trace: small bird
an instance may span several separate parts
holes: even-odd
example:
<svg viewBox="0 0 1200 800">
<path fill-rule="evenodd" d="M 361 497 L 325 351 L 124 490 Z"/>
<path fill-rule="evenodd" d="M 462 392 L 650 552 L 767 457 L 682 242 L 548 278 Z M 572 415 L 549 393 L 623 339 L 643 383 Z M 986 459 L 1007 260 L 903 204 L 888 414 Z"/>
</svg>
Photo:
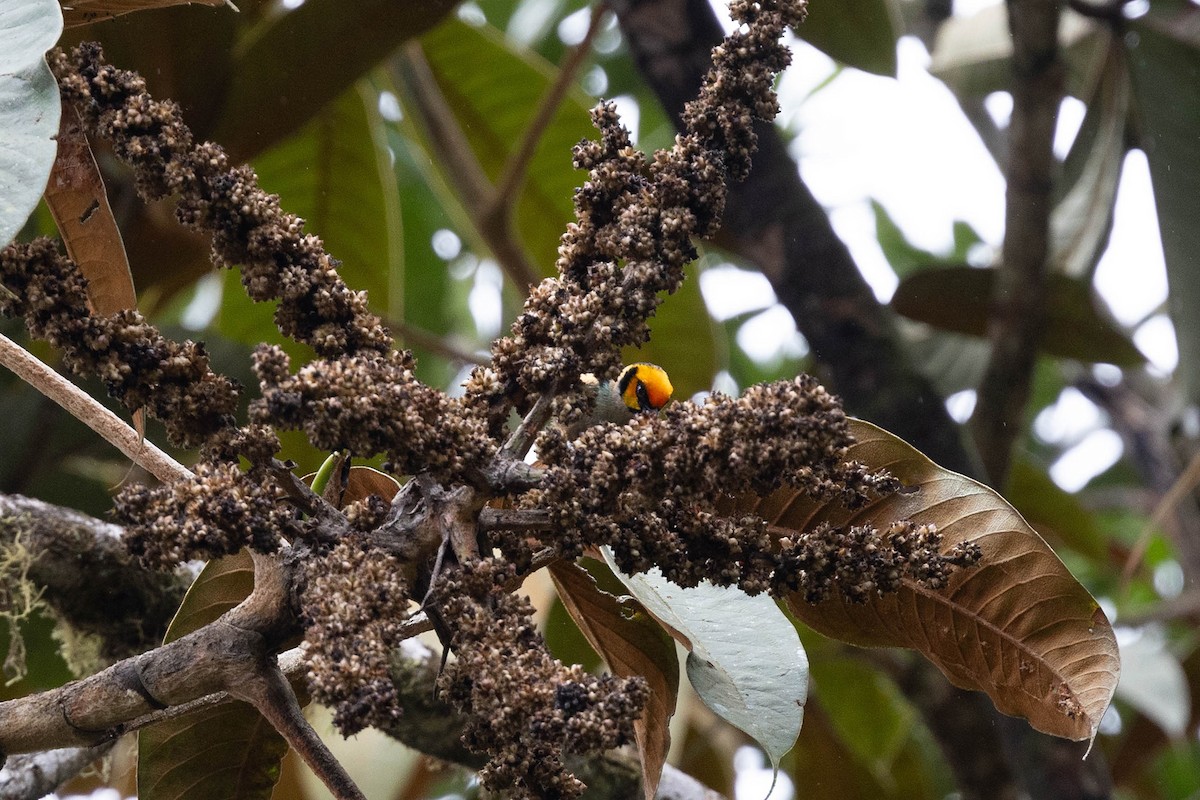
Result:
<svg viewBox="0 0 1200 800">
<path fill-rule="evenodd" d="M 626 366 L 615 381 L 600 383 L 589 373 L 580 377 L 585 386 L 594 386 L 596 391 L 596 404 L 592 416 L 572 427 L 568 434 L 573 438 L 587 428 L 602 422 L 625 423 L 638 414 L 658 412 L 670 399 L 674 390 L 666 371 L 654 364 L 642 362 Z"/>
</svg>

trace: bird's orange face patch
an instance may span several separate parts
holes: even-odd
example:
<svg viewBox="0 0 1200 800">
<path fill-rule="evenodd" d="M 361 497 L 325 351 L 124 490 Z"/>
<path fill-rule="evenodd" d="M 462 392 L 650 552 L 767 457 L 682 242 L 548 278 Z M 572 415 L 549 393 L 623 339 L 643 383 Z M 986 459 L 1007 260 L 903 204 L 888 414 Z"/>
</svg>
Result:
<svg viewBox="0 0 1200 800">
<path fill-rule="evenodd" d="M 618 380 L 618 387 L 625 405 L 632 410 L 640 412 L 656 411 L 662 408 L 670 399 L 674 389 L 665 371 L 656 365 L 645 363 L 632 364 L 624 370 Z"/>
</svg>

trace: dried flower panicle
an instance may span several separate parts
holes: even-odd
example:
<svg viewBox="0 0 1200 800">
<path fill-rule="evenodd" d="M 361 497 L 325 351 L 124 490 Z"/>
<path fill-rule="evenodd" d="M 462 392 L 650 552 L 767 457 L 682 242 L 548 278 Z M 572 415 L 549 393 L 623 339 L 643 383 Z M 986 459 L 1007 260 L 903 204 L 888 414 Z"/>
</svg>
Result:
<svg viewBox="0 0 1200 800">
<path fill-rule="evenodd" d="M 644 680 L 590 675 L 577 666 L 567 667 L 549 655 L 530 618 L 532 609 L 527 600 L 509 591 L 517 573 L 508 562 L 490 559 L 462 568 L 439 589 L 437 603 L 450 630 L 456 659 L 448 664 L 438 681 L 445 699 L 469 715 L 463 741 L 471 751 L 487 753 L 490 759 L 480 775 L 485 787 L 511 798 L 578 798 L 584 786 L 565 769 L 564 754 L 595 754 L 633 740 L 632 724 L 648 698 Z"/>
<path fill-rule="evenodd" d="M 729 9 L 731 19 L 746 26 L 713 49 L 713 63 L 703 83 L 698 98 L 686 104 L 683 121 L 687 134 L 697 136 L 706 148 L 722 152 L 730 179 L 743 180 L 749 172 L 752 156 L 757 144 L 752 118 L 772 120 L 778 112 L 778 101 L 772 89 L 773 78 L 791 63 L 791 52 L 779 41 L 785 29 L 798 27 L 807 14 L 806 2 L 762 2 L 758 0 L 732 0 Z"/>
<path fill-rule="evenodd" d="M 972 542 L 961 543 L 942 554 L 942 537 L 933 524 L 919 524 L 906 520 L 894 523 L 884 532 L 868 526 L 832 527 L 826 523 L 781 540 L 780 563 L 773 576 L 773 592 L 778 596 L 801 590 L 807 603 L 816 604 L 827 600 L 835 590 L 848 601 L 861 604 L 871 598 L 897 592 L 903 580 L 910 580 L 935 591 L 944 587 L 953 569 L 972 566 L 978 562 L 982 554 L 978 545 Z"/>
<path fill-rule="evenodd" d="M 211 371 L 203 345 L 188 341 L 180 343 L 166 339 L 134 309 L 103 316 L 90 314 L 85 281 L 74 262 L 60 253 L 52 240 L 41 238 L 26 244 L 14 243 L 0 250 L 0 284 L 9 291 L 0 293 L 0 313 L 23 316 L 32 336 L 46 340 L 62 351 L 65 364 L 77 374 L 99 376 L 111 395 L 132 411 L 145 407 L 151 416 L 164 422 L 170 442 L 181 447 L 198 447 L 232 431 L 239 389 L 236 383 Z"/>
<path fill-rule="evenodd" d="M 281 503 L 271 481 L 241 472 L 236 463 L 202 462 L 195 467 L 195 478 L 153 488 L 138 484 L 127 487 L 115 499 L 117 516 L 131 523 L 124 539 L 131 552 L 150 565 L 165 568 L 193 559 L 208 559 L 234 553 L 246 545 L 266 554 L 278 550 L 282 539 L 296 536 L 300 525 L 291 507 Z"/>
<path fill-rule="evenodd" d="M 399 718 L 401 711 L 389 673 L 390 660 L 403 637 L 401 625 L 410 613 L 410 591 L 401 576 L 404 570 L 394 557 L 369 548 L 364 537 L 355 535 L 345 538 L 324 555 L 313 555 L 304 563 L 305 577 L 300 597 L 305 625 L 306 657 L 310 670 L 309 685 L 316 700 L 334 709 L 334 722 L 344 735 L 351 735 L 370 725 L 385 727 Z"/>
<path fill-rule="evenodd" d="M 65 99 L 72 102 L 93 130 L 110 142 L 116 155 L 134 170 L 137 188 L 147 202 L 178 194 L 177 217 L 184 226 L 212 234 L 214 262 L 220 266 L 239 266 L 247 292 L 254 301 L 279 300 L 276 321 L 283 334 L 312 346 L 321 356 L 334 357 L 361 351 L 386 352 L 392 348 L 391 334 L 367 308 L 365 292 L 351 291 L 336 273 L 337 262 L 324 249 L 320 238 L 303 233 L 303 220 L 281 211 L 278 197 L 262 191 L 252 168 L 232 165 L 222 148 L 210 142 L 197 143 L 175 103 L 151 98 L 140 75 L 106 64 L 98 44 L 85 42 L 68 56 L 57 50 L 49 59 Z"/>
<path fill-rule="evenodd" d="M 573 552 L 604 543 L 613 548 L 623 569 L 637 573 L 659 564 L 673 581 L 689 586 L 704 578 L 739 584 L 750 592 L 765 589 L 772 568 L 771 547 L 760 519 L 732 519 L 718 512 L 720 499 L 751 491 L 765 496 L 785 484 L 814 498 L 837 498 L 852 507 L 899 488 L 893 477 L 844 461 L 851 438 L 841 405 L 808 375 L 793 380 L 752 387 L 739 399 L 715 395 L 705 405 L 675 404 L 656 417 L 639 418 L 624 426 L 598 425 L 569 442 L 560 430 L 548 432 L 539 442 L 539 453 L 548 468 L 542 491 L 528 501 L 550 509 L 558 525 L 571 533 L 557 544 Z"/>
<path fill-rule="evenodd" d="M 442 478 L 470 482 L 471 471 L 480 469 L 495 452 L 495 442 L 489 437 L 485 421 L 471 407 L 415 380 L 410 355 L 396 351 L 314 360 L 292 375 L 286 354 L 277 347 L 261 346 L 255 353 L 254 364 L 263 395 L 251 405 L 252 420 L 282 428 L 302 428 L 316 447 L 333 452 L 346 449 L 360 458 L 385 453 L 393 471 L 402 474 L 428 473 Z"/>
<path fill-rule="evenodd" d="M 674 145 L 648 159 L 634 148 L 611 103 L 592 112 L 601 139 L 577 145 L 574 163 L 589 174 L 575 198 L 577 220 L 560 239 L 557 277 L 535 286 L 510 336 L 494 343 L 492 365 L 475 370 L 460 401 L 417 382 L 410 354 L 393 350 L 389 332 L 337 275 L 337 262 L 260 188 L 251 169 L 231 166 L 219 146 L 195 142 L 174 104 L 151 99 L 140 77 L 105 65 L 95 45 L 51 58 L 66 97 L 133 168 L 143 197 L 177 196 L 179 221 L 211 234 L 217 264 L 238 265 L 251 298 L 278 300 L 277 322 L 285 334 L 315 347 L 319 358 L 294 372 L 281 348 L 259 347 L 254 364 L 263 395 L 251 404 L 251 425 L 233 428 L 231 410 L 198 347 L 189 343 L 158 358 L 201 387 L 160 410 L 210 422 L 204 433 L 185 428 L 205 449 L 194 480 L 153 489 L 130 487 L 117 499 L 135 552 L 156 565 L 228 553 L 246 545 L 271 553 L 284 537 L 300 544 L 302 579 L 297 587 L 314 696 L 332 706 L 343 733 L 393 723 L 400 713 L 389 667 L 413 605 L 407 576 L 429 568 L 384 552 L 377 539 L 400 512 L 375 497 L 344 510 L 350 525 L 309 552 L 304 520 L 285 504 L 275 481 L 276 428 L 301 429 L 319 449 L 387 456 L 394 471 L 418 475 L 409 514 L 453 484 L 481 504 L 503 484 L 490 478 L 509 413 L 537 395 L 553 394 L 559 420 L 582 420 L 591 401 L 579 384 L 581 372 L 614 378 L 621 347 L 642 344 L 662 295 L 679 289 L 697 237 L 711 236 L 720 221 L 728 178 L 745 176 L 755 143 L 752 122 L 776 113 L 771 77 L 789 58 L 777 41 L 784 27 L 803 18 L 804 0 L 735 0 L 731 12 L 744 26 L 715 51 L 715 64 Z M 567 755 L 598 752 L 627 742 L 648 693 L 645 681 L 593 676 L 551 658 L 530 620 L 530 604 L 510 591 L 544 545 L 569 558 L 590 546 L 608 545 L 628 573 L 656 567 L 685 587 L 705 579 L 755 592 L 798 593 L 817 603 L 835 591 L 857 602 L 911 580 L 939 588 L 954 568 L 975 563 L 979 549 L 961 545 L 943 554 L 937 530 L 905 521 L 887 528 L 822 526 L 782 537 L 759 517 L 732 512 L 731 496 L 787 489 L 854 508 L 899 488 L 893 477 L 844 460 L 852 437 L 840 404 L 809 376 L 749 389 L 741 399 L 716 396 L 705 405 L 679 404 L 624 426 L 598 425 L 571 439 L 560 425 L 544 432 L 539 442 L 544 477 L 539 488 L 511 497 L 515 507 L 546 509 L 555 527 L 551 541 L 530 530 L 493 531 L 478 537 L 484 559 L 454 545 L 427 602 L 456 655 L 439 679 L 440 691 L 469 718 L 463 743 L 490 758 L 481 776 L 486 787 L 506 796 L 571 799 L 583 789 L 563 764 Z M 33 325 L 61 330 L 62 303 L 87 303 L 70 270 L 57 266 L 22 284 Z M 121 380 L 126 356 L 103 356 L 97 337 L 120 340 L 124 329 L 97 334 L 89 321 L 65 339 L 94 339 L 93 370 Z M 156 383 L 137 383 L 122 391 L 141 402 L 155 402 Z M 49 262 L 42 244 L 21 255 L 29 263 Z M 423 537 L 446 521 L 406 531 Z M 424 539 L 409 552 L 431 553 Z M 166 365 L 153 378 L 172 381 Z"/>
<path fill-rule="evenodd" d="M 601 103 L 592 114 L 601 139 L 581 142 L 574 150 L 575 167 L 588 170 L 588 177 L 575 196 L 576 219 L 559 242 L 558 277 L 547 279 L 532 290 L 510 336 L 496 341 L 488 379 L 469 387 L 468 396 L 489 412 L 494 429 L 505 421 L 510 399 L 550 392 L 566 393 L 568 407 L 578 393 L 578 375 L 589 371 L 601 379 L 614 378 L 619 366 L 619 348 L 642 345 L 648 338 L 647 322 L 665 294 L 674 293 L 682 283 L 684 266 L 696 257 L 693 239 L 714 234 L 724 207 L 727 177 L 744 178 L 754 146 L 753 118 L 771 120 L 778 111 L 772 88 L 773 75 L 787 64 L 791 55 L 778 41 L 785 27 L 803 20 L 805 3 L 780 0 L 776 2 L 735 2 L 730 9 L 735 20 L 749 24 L 714 51 L 715 60 L 699 99 L 688 107 L 685 130 L 670 150 L 661 150 L 650 160 L 634 148 L 611 103 Z"/>
</svg>

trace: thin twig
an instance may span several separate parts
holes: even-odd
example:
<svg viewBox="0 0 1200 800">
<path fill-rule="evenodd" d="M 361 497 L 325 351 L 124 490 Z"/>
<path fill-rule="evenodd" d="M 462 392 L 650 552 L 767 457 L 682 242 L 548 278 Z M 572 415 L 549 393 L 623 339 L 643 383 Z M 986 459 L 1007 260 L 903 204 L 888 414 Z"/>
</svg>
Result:
<svg viewBox="0 0 1200 800">
<path fill-rule="evenodd" d="M 1200 483 L 1200 453 L 1196 453 L 1186 468 L 1156 505 L 1151 516 L 1143 526 L 1138 538 L 1128 555 L 1121 576 L 1122 584 L 1127 584 L 1141 564 L 1155 530 L 1161 528 L 1175 511 L 1180 502 L 1192 493 Z"/>
<path fill-rule="evenodd" d="M 433 629 L 433 624 L 426 613 L 422 611 L 416 614 L 399 624 L 399 633 L 398 637 L 402 640 L 410 638 Z"/>
<path fill-rule="evenodd" d="M 550 417 L 553 399 L 553 392 L 545 392 L 539 396 L 537 400 L 497 455 L 497 460 L 521 460 L 527 455 L 536 437 Z"/>
<path fill-rule="evenodd" d="M 445 338 L 405 322 L 387 318 L 386 323 L 406 344 L 417 346 L 453 361 L 485 366 L 491 363 L 490 356 L 470 351 L 455 344 Z"/>
<path fill-rule="evenodd" d="M 0 363 L 87 425 L 134 462 L 165 483 L 194 477 L 190 471 L 146 439 L 120 418 L 9 338 L 0 334 Z"/>
<path fill-rule="evenodd" d="M 393 68 L 402 73 L 397 84 L 407 90 L 412 109 L 418 113 L 427 129 L 427 141 L 471 219 L 476 223 L 478 232 L 506 274 L 523 291 L 540 280 L 540 274 L 509 227 L 484 224 L 486 212 L 492 207 L 495 190 L 487 178 L 438 85 L 418 43 L 414 42 L 403 47 L 393 61 Z"/>
<path fill-rule="evenodd" d="M 593 7 L 590 22 L 584 38 L 567 56 L 554 81 L 543 97 L 533 119 L 527 127 L 521 140 L 509 156 L 495 190 L 488 216 L 493 217 L 507 225 L 511 225 L 512 211 L 515 207 L 518 195 L 527 175 L 527 169 L 541 139 L 570 88 L 579 69 L 590 52 L 592 43 L 601 27 L 600 23 L 608 9 L 605 3 L 599 3 Z"/>
<path fill-rule="evenodd" d="M 1013 108 L 1010 157 L 1007 172 L 1006 225 L 1002 262 L 998 270 L 988 331 L 992 349 L 978 392 L 978 401 L 971 424 L 990 482 L 1002 488 L 1010 467 L 1014 445 L 1023 428 L 1023 416 L 1030 392 L 1038 345 L 1045 323 L 1045 290 L 1050 244 L 1053 178 L 1055 167 L 1053 144 L 1057 112 L 1063 93 L 1064 68 L 1056 45 L 1061 6 L 1057 0 L 1008 0 L 1008 13 L 1013 42 Z"/>
<path fill-rule="evenodd" d="M 488 507 L 480 511 L 478 521 L 479 530 L 547 531 L 553 528 L 547 511 L 540 509 L 499 509 Z"/>
<path fill-rule="evenodd" d="M 337 534 L 349 529 L 349 523 L 344 514 L 311 489 L 312 488 L 293 472 L 290 465 L 277 459 L 273 459 L 268 468 L 287 498 L 306 514 L 314 519 L 319 524 L 309 529 L 324 534 Z"/>
</svg>

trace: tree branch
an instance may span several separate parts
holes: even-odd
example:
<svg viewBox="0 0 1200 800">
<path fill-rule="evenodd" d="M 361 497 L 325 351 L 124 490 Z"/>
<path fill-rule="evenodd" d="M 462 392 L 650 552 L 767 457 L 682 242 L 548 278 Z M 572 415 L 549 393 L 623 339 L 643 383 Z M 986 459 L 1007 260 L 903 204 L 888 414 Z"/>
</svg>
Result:
<svg viewBox="0 0 1200 800">
<path fill-rule="evenodd" d="M 18 495 L 0 495 L 0 548 L 21 547 L 29 556 L 28 578 L 43 590 L 42 599 L 66 622 L 80 632 L 101 637 L 101 655 L 110 661 L 127 657 L 159 644 L 193 577 L 188 574 L 151 572 L 140 566 L 121 543 L 122 528 L 66 508 Z"/>
<path fill-rule="evenodd" d="M 0 363 L 90 427 L 134 462 L 165 483 L 182 478 L 192 477 L 192 473 L 141 435 L 117 416 L 10 339 L 0 334 Z"/>
<path fill-rule="evenodd" d="M 1061 4 L 1045 0 L 1008 0 L 1009 21 L 1013 39 L 1013 108 L 1007 176 L 1006 224 L 1002 259 L 993 296 L 989 332 L 992 350 L 980 387 L 971 426 L 991 483 L 999 488 L 1005 484 L 1015 442 L 1024 428 L 1023 417 L 1030 391 L 1039 342 L 1045 323 L 1045 292 L 1050 242 L 1054 162 L 1053 141 L 1058 108 L 1062 98 L 1064 69 L 1056 48 Z"/>
<path fill-rule="evenodd" d="M 323 782 L 337 800 L 366 800 L 364 796 L 340 763 L 306 720 L 301 707 L 286 677 L 275 663 L 264 662 L 256 680 L 237 688 L 237 695 L 250 702 L 287 741 L 291 747 Z"/>
<path fill-rule="evenodd" d="M 0 772 L 0 798 L 7 800 L 32 800 L 43 797 L 53 792 L 65 782 L 72 779 L 91 763 L 104 756 L 116 742 L 106 742 L 94 747 L 68 748 L 18 756 L 9 759 Z"/>
<path fill-rule="evenodd" d="M 460 740 L 465 719 L 437 697 L 436 682 L 441 660 L 424 645 L 411 641 L 405 642 L 393 661 L 391 675 L 405 714 L 393 725 L 382 730 L 399 741 L 432 756 L 478 770 L 487 759 L 465 749 Z M 586 798 L 595 799 L 641 797 L 641 767 L 636 756 L 629 752 L 619 751 L 605 756 L 570 760 L 569 767 L 589 788 Z M 656 796 L 660 800 L 721 800 L 722 796 L 670 765 L 666 765 Z"/>
<path fill-rule="evenodd" d="M 89 747 L 115 739 L 130 730 L 130 722 L 170 707 L 185 704 L 222 691 L 236 692 L 277 649 L 286 638 L 301 633 L 296 615 L 290 607 L 290 566 L 282 559 L 275 570 L 263 569 L 263 558 L 256 558 L 255 589 L 246 600 L 210 624 L 158 648 L 120 662 L 92 676 L 49 691 L 0 703 L 0 752 L 14 754 L 68 747 Z"/>
<path fill-rule="evenodd" d="M 406 89 L 410 101 L 408 105 L 419 112 L 421 122 L 427 129 L 426 139 L 454 188 L 456 196 L 463 202 L 471 219 L 476 221 L 478 232 L 507 275 L 523 291 L 539 281 L 540 271 L 531 263 L 510 224 L 487 224 L 489 211 L 494 207 L 495 189 L 485 175 L 438 86 L 419 46 L 414 43 L 405 46 L 393 60 L 388 68 L 399 74 L 398 84 Z"/>
</svg>

